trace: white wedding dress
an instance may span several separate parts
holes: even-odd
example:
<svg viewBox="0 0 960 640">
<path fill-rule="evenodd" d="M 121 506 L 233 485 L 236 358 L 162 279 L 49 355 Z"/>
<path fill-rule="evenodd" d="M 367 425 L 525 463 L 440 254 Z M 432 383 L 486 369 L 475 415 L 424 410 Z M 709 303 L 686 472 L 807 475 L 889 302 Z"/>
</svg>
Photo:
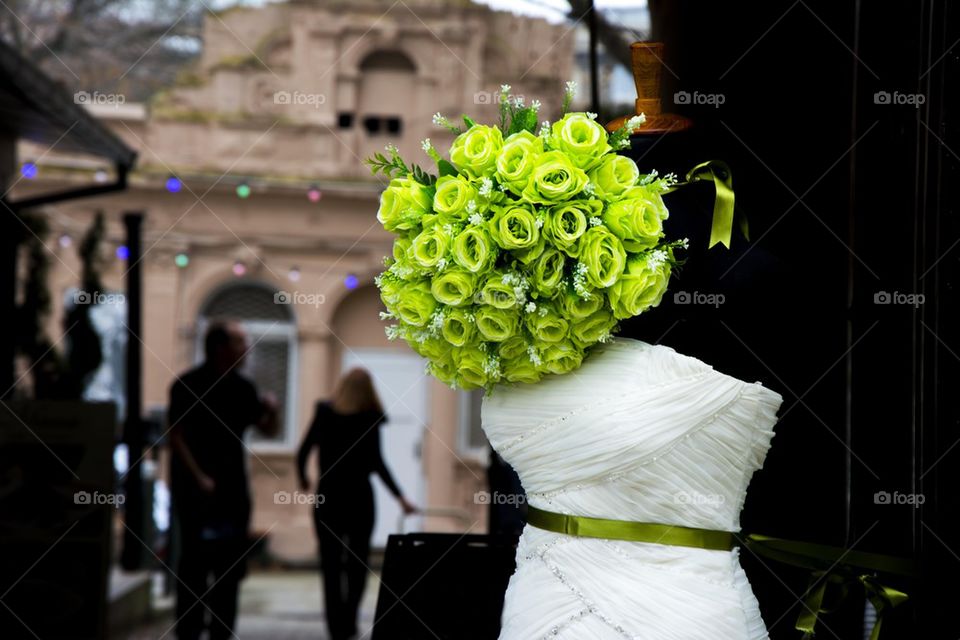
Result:
<svg viewBox="0 0 960 640">
<path fill-rule="evenodd" d="M 492 445 L 519 473 L 529 504 L 543 510 L 573 515 L 738 532 L 739 515 L 752 474 L 762 466 L 783 397 L 757 383 L 746 383 L 719 372 L 699 360 L 679 354 L 671 348 L 620 338 L 596 348 L 578 370 L 563 376 L 551 376 L 534 385 L 497 386 L 482 404 L 482 425 Z M 519 541 L 516 571 L 510 580 L 502 616 L 501 640 L 535 640 L 539 638 L 677 640 L 758 640 L 768 637 L 758 605 L 739 562 L 738 550 L 720 551 L 667 545 L 568 536 L 527 525 Z"/>
</svg>

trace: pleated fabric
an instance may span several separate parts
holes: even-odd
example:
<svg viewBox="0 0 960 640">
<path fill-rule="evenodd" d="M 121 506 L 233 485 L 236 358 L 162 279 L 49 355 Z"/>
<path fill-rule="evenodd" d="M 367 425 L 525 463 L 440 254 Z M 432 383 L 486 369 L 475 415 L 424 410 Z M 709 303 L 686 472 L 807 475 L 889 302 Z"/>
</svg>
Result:
<svg viewBox="0 0 960 640">
<path fill-rule="evenodd" d="M 595 349 L 578 370 L 564 376 L 551 376 L 534 385 L 497 386 L 482 402 L 482 425 L 493 447 L 517 470 L 532 506 L 566 514 L 739 532 L 739 516 L 751 476 L 760 467 L 769 448 L 782 396 L 758 383 L 745 383 L 668 347 L 620 337 Z M 527 526 L 520 538 L 516 572 L 510 580 L 503 614 L 501 640 L 532 640 L 537 638 L 679 640 L 757 640 L 768 637 L 755 597 L 739 562 L 738 551 L 714 551 L 658 544 L 579 538 Z"/>
</svg>

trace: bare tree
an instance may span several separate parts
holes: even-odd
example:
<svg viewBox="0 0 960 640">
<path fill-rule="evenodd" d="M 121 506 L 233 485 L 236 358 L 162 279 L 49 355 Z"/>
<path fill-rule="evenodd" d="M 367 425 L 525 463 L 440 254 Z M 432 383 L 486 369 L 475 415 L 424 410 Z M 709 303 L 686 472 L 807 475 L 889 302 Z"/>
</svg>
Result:
<svg viewBox="0 0 960 640">
<path fill-rule="evenodd" d="M 203 4 L 194 0 L 5 0 L 0 6 L 0 36 L 46 72 L 72 90 L 98 91 L 123 94 L 126 100 L 141 100 L 172 81 L 183 65 L 199 53 Z"/>
</svg>

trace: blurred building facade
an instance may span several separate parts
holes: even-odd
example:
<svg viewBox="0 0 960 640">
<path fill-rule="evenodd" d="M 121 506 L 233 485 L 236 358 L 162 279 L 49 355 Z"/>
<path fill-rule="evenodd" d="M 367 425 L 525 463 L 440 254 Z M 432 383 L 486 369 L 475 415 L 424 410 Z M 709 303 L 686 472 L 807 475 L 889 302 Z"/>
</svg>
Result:
<svg viewBox="0 0 960 640">
<path fill-rule="evenodd" d="M 173 376 L 198 362 L 204 325 L 215 317 L 233 317 L 246 325 L 253 345 L 245 372 L 281 399 L 283 430 L 275 440 L 250 440 L 250 477 L 255 497 L 254 528 L 270 532 L 270 552 L 288 561 L 309 558 L 315 550 L 309 505 L 296 504 L 295 451 L 317 400 L 328 395 L 341 372 L 354 365 L 371 369 L 391 420 L 382 433 L 386 460 L 412 501 L 431 509 L 453 508 L 459 517 L 437 516 L 409 524 L 410 528 L 483 531 L 486 505 L 474 495 L 485 488 L 486 445 L 479 428 L 479 395 L 450 390 L 424 375 L 423 364 L 406 345 L 385 339 L 378 293 L 372 283 L 390 249 L 392 237 L 380 228 L 375 215 L 384 181 L 373 179 L 361 160 L 391 143 L 426 167 L 430 161 L 419 148 L 424 137 L 443 150 L 453 137 L 431 122 L 434 112 L 494 121 L 498 88 L 505 82 L 528 101 L 540 99 L 545 119 L 556 117 L 564 81 L 571 78 L 574 42 L 570 28 L 454 0 L 379 1 L 272 4 L 257 8 L 239 8 L 205 17 L 203 54 L 173 85 L 146 104 L 127 104 L 120 96 L 77 94 L 86 105 L 140 154 L 126 193 L 47 207 L 52 234 L 45 240 L 52 253 L 50 287 L 54 303 L 50 333 L 59 337 L 64 307 L 78 300 L 76 244 L 98 210 L 106 214 L 108 260 L 104 273 L 105 288 L 121 292 L 128 263 L 123 257 L 122 212 L 144 211 L 144 405 L 161 416 Z M 37 164 L 37 177 L 17 183 L 18 196 L 109 178 L 96 162 L 26 146 L 20 156 Z M 399 512 L 380 486 L 375 546 L 396 526 Z M 123 333 L 122 314 L 106 305 L 101 313 L 104 332 Z M 97 377 L 105 395 L 120 376 L 109 373 L 123 358 L 113 357 Z"/>
</svg>

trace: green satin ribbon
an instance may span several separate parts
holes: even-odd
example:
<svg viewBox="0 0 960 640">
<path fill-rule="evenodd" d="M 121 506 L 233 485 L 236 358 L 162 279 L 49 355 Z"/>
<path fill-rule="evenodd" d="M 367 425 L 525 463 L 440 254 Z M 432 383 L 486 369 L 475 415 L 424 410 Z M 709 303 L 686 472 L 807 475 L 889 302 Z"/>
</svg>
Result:
<svg viewBox="0 0 960 640">
<path fill-rule="evenodd" d="M 735 214 L 735 196 L 732 185 L 732 173 L 729 167 L 725 162 L 718 160 L 711 160 L 699 164 L 692 168 L 686 175 L 685 182 L 676 184 L 674 188 L 688 185 L 701 181 L 711 181 L 715 188 L 715 198 L 710 238 L 708 248 L 712 247 L 719 243 L 729 249 L 731 245 L 732 231 Z M 749 231 L 746 219 L 740 216 L 740 227 L 745 238 L 749 239 Z"/>
<path fill-rule="evenodd" d="M 789 540 L 756 534 L 751 534 L 742 540 L 743 545 L 755 554 L 798 567 L 811 570 L 811 580 L 802 600 L 803 605 L 796 624 L 797 629 L 804 632 L 804 639 L 813 638 L 820 614 L 833 611 L 823 605 L 828 585 L 833 584 L 840 588 L 840 595 L 837 601 L 838 607 L 848 595 L 850 585 L 859 584 L 877 612 L 877 620 L 871 632 L 870 640 L 878 640 L 884 613 L 908 600 L 908 594 L 882 584 L 874 574 L 883 573 L 905 576 L 914 575 L 914 565 L 910 560 L 881 554 L 870 553 L 811 543 Z M 875 573 L 864 573 L 863 569 Z"/>
<path fill-rule="evenodd" d="M 756 554 L 791 565 L 811 570 L 811 580 L 802 600 L 803 605 L 795 629 L 804 632 L 804 639 L 813 638 L 819 615 L 833 610 L 824 606 L 827 584 L 836 584 L 840 590 L 838 605 L 848 596 L 850 584 L 859 584 L 877 611 L 877 619 L 869 640 L 878 640 L 884 613 L 909 599 L 907 594 L 882 584 L 872 573 L 861 573 L 865 570 L 907 576 L 914 574 L 914 564 L 907 559 L 755 534 L 741 537 L 732 532 L 659 524 L 576 516 L 546 511 L 528 505 L 527 521 L 531 526 L 558 533 L 574 536 L 659 544 L 714 550 L 729 551 L 739 543 Z"/>
<path fill-rule="evenodd" d="M 527 523 L 538 528 L 572 536 L 611 539 L 662 544 L 714 550 L 730 550 L 736 546 L 735 535 L 731 532 L 701 529 L 679 526 L 604 519 L 569 515 L 545 511 L 528 505 Z"/>
</svg>

